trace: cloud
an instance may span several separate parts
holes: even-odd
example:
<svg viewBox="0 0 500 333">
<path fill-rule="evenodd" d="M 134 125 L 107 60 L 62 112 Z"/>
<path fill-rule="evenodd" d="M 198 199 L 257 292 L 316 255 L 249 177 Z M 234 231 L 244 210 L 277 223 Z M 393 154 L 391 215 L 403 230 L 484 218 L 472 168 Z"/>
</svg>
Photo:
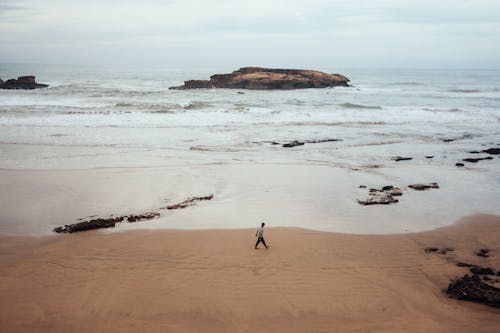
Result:
<svg viewBox="0 0 500 333">
<path fill-rule="evenodd" d="M 175 64 L 200 63 L 206 64 L 235 62 L 244 63 L 263 61 L 271 63 L 308 63 L 316 67 L 333 63 L 354 67 L 359 65 L 383 67 L 397 64 L 414 67 L 432 67 L 450 64 L 464 66 L 500 67 L 500 4 L 490 0 L 479 1 L 461 0 L 423 1 L 313 0 L 308 1 L 286 0 L 174 0 L 168 1 L 152 0 L 134 1 L 88 0 L 84 2 L 73 2 L 58 0 L 35 1 L 31 0 L 8 1 L 0 0 L 0 31 L 9 31 L 0 35 L 0 43 L 6 50 L 0 54 L 0 61 L 37 61 L 114 62 L 120 59 L 125 62 L 139 62 L 150 61 Z"/>
</svg>

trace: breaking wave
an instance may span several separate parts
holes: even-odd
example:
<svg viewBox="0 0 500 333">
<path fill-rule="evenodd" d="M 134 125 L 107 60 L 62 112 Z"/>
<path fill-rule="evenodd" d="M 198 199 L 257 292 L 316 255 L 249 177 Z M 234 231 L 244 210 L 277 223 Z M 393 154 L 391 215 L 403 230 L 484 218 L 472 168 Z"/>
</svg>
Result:
<svg viewBox="0 0 500 333">
<path fill-rule="evenodd" d="M 460 93 L 478 93 L 482 91 L 478 89 L 451 89 L 446 91 L 449 91 L 447 92 Z"/>
<path fill-rule="evenodd" d="M 347 102 L 349 103 L 343 103 L 338 105 L 340 106 L 347 109 L 377 109 L 379 110 L 383 108 L 380 106 L 376 106 L 357 104 L 351 103 Z"/>
</svg>

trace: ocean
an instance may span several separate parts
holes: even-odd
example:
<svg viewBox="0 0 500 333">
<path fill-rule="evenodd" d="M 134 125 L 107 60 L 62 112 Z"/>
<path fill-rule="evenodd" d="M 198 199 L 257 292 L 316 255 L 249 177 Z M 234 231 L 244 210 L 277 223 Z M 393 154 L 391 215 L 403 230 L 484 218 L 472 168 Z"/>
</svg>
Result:
<svg viewBox="0 0 500 333">
<path fill-rule="evenodd" d="M 50 84 L 49 88 L 30 91 L 0 90 L 0 170 L 90 170 L 112 168 L 190 167 L 208 165 L 264 165 L 315 166 L 343 171 L 352 176 L 356 171 L 361 178 L 352 180 L 353 185 L 381 186 L 388 184 L 401 185 L 414 180 L 440 182 L 441 197 L 428 197 L 447 203 L 443 213 L 431 203 L 421 204 L 417 210 L 422 214 L 422 207 L 428 207 L 424 215 L 415 215 L 412 220 L 429 219 L 434 222 L 420 226 L 382 228 L 382 233 L 425 230 L 445 224 L 460 215 L 474 213 L 500 214 L 500 160 L 497 155 L 490 155 L 494 158 L 473 163 L 462 162 L 463 158 L 491 156 L 480 151 L 500 146 L 500 70 L 441 70 L 317 68 L 326 72 L 343 74 L 350 78 L 352 87 L 282 91 L 259 91 L 216 89 L 182 91 L 167 89 L 190 79 L 208 79 L 211 74 L 231 72 L 234 68 L 187 70 L 152 67 L 93 67 L 89 66 L 0 64 L 0 77 L 4 80 L 22 75 L 36 75 L 38 83 Z M 349 226 L 350 217 L 357 218 L 354 209 L 371 209 L 354 204 L 352 210 L 338 210 L 330 217 L 346 221 L 347 227 L 328 223 L 327 216 L 318 224 L 311 220 L 303 226 L 323 230 L 362 233 L 378 233 L 375 227 Z M 286 148 L 281 145 L 294 141 L 307 142 L 301 146 Z M 353 197 L 363 198 L 367 194 L 356 188 Z M 411 157 L 408 161 L 394 161 L 396 156 Z M 225 223 L 202 226 L 205 227 L 227 227 Z M 465 163 L 465 168 L 455 167 L 456 162 Z M 442 216 L 450 216 L 444 224 Z M 448 185 L 449 191 L 443 190 L 443 185 Z"/>
</svg>

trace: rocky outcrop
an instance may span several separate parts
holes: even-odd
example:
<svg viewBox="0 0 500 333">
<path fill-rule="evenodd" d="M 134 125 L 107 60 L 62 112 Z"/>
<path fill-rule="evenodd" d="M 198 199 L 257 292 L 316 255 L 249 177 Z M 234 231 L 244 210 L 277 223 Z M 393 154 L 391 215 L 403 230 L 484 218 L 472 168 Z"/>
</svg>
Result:
<svg viewBox="0 0 500 333">
<path fill-rule="evenodd" d="M 308 140 L 302 141 L 294 140 L 290 142 L 282 144 L 282 147 L 288 148 L 292 148 L 297 146 L 301 146 L 307 143 L 308 144 L 314 144 L 321 143 L 332 142 L 343 141 L 340 139 L 333 139 L 327 138 L 329 139 L 312 140 Z M 274 142 L 271 144 L 278 144 L 280 143 Z"/>
<path fill-rule="evenodd" d="M 428 247 L 423 250 L 427 253 L 448 254 L 446 253 L 451 252 L 455 251 L 455 249 L 453 248 L 444 248 L 432 247 Z"/>
<path fill-rule="evenodd" d="M 194 205 L 196 201 L 199 201 L 212 200 L 214 196 L 215 195 L 211 194 L 207 196 L 195 197 L 189 198 L 180 203 L 175 204 L 160 208 L 161 209 L 173 210 L 176 209 L 183 209 L 187 207 L 192 206 Z"/>
<path fill-rule="evenodd" d="M 358 200 L 358 203 L 365 206 L 370 205 L 387 205 L 400 202 L 393 197 L 403 195 L 402 191 L 398 188 L 390 185 L 382 187 L 382 189 L 377 189 L 371 188 L 369 191 L 369 197 L 365 200 Z"/>
<path fill-rule="evenodd" d="M 428 184 L 414 184 L 407 186 L 410 188 L 415 190 L 422 191 L 430 189 L 439 189 L 439 185 L 436 183 L 432 183 Z"/>
<path fill-rule="evenodd" d="M 125 220 L 131 223 L 145 220 L 149 220 L 160 216 L 160 214 L 156 212 L 146 212 L 148 213 L 134 215 L 124 216 L 105 218 L 99 218 L 68 225 L 57 227 L 53 229 L 54 232 L 59 233 L 70 233 L 90 230 L 104 228 L 114 228 L 118 222 L 119 224 Z"/>
<path fill-rule="evenodd" d="M 0 89 L 21 89 L 28 90 L 40 88 L 45 88 L 49 86 L 46 84 L 41 84 L 36 82 L 35 80 L 35 76 L 22 76 L 17 79 L 10 79 L 4 82 L 0 80 Z"/>
<path fill-rule="evenodd" d="M 207 88 L 251 89 L 249 90 L 269 90 L 280 89 L 284 90 L 314 88 L 321 88 L 341 86 L 349 86 L 349 79 L 343 75 L 337 74 L 328 74 L 323 72 L 311 70 L 285 69 L 275 69 L 256 67 L 245 67 L 228 74 L 216 74 L 211 76 L 209 80 L 193 80 L 185 81 L 184 85 L 170 88 L 176 90 Z"/>
<path fill-rule="evenodd" d="M 463 159 L 463 161 L 472 163 L 476 163 L 482 160 L 490 160 L 494 158 L 490 156 L 482 158 L 467 158 Z"/>
<path fill-rule="evenodd" d="M 449 284 L 446 293 L 451 297 L 456 299 L 480 303 L 493 307 L 500 308 L 500 289 L 493 286 L 482 281 L 478 275 L 469 276 L 465 274 L 463 277 L 452 280 Z"/>
<path fill-rule="evenodd" d="M 493 155 L 499 155 L 500 153 L 500 148 L 490 148 L 482 151 L 485 153 L 487 153 Z"/>
<path fill-rule="evenodd" d="M 108 218 L 97 218 L 72 224 L 57 227 L 53 229 L 54 232 L 59 233 L 71 233 L 96 229 L 107 228 L 113 228 L 118 224 L 126 221 L 130 223 L 154 219 L 160 217 L 160 213 L 156 211 L 151 211 L 146 213 L 117 216 L 113 216 Z M 195 205 L 197 201 L 212 200 L 215 196 L 212 194 L 205 196 L 188 198 L 182 202 L 177 204 L 159 208 L 161 210 L 183 209 L 187 207 Z"/>
<path fill-rule="evenodd" d="M 455 249 L 447 247 L 443 248 L 435 247 L 428 247 L 424 249 L 426 253 L 443 255 L 447 262 L 455 264 L 458 267 L 468 268 L 472 276 L 466 274 L 460 278 L 451 279 L 447 289 L 443 290 L 449 297 L 461 300 L 475 302 L 494 307 L 500 308 L 500 289 L 497 287 L 500 281 L 496 276 L 500 276 L 500 272 L 490 267 L 484 267 L 472 263 L 468 263 L 461 261 L 456 258 L 456 254 L 451 253 Z M 491 252 L 487 247 L 479 250 L 477 255 Z"/>
<path fill-rule="evenodd" d="M 478 253 L 477 251 L 476 254 L 477 256 L 486 258 L 489 257 L 490 253 L 491 250 L 486 248 L 481 248 L 483 249 L 479 249 Z"/>
<path fill-rule="evenodd" d="M 396 156 L 392 158 L 392 160 L 397 162 L 402 161 L 412 160 L 414 158 L 410 157 L 406 157 Z"/>
</svg>

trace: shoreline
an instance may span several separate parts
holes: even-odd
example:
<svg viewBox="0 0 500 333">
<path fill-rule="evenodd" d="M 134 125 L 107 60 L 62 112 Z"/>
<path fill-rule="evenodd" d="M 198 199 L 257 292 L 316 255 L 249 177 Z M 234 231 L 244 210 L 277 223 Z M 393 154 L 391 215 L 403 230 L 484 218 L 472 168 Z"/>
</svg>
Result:
<svg viewBox="0 0 500 333">
<path fill-rule="evenodd" d="M 214 194 L 214 199 L 208 202 L 201 202 L 189 208 L 162 213 L 160 218 L 133 224 L 121 223 L 119 229 L 234 229 L 253 227 L 259 221 L 264 220 L 274 226 L 303 227 L 323 231 L 359 234 L 389 234 L 431 230 L 451 223 L 461 217 L 479 212 L 500 215 L 496 203 L 498 192 L 488 175 L 481 172 L 468 173 L 464 178 L 461 170 L 444 169 L 434 166 L 423 167 L 403 165 L 399 168 L 379 168 L 376 174 L 366 170 L 353 170 L 320 165 L 245 164 L 170 166 L 150 168 L 123 168 L 39 171 L 0 170 L 0 182 L 2 192 L 0 233 L 15 235 L 49 235 L 53 228 L 96 217 L 104 218 L 156 211 L 160 208 L 182 202 L 189 198 Z M 387 206 L 362 206 L 357 202 L 368 198 L 369 188 L 380 188 L 387 185 L 401 187 L 403 195 L 398 203 Z M 440 188 L 419 192 L 409 188 L 408 184 L 438 182 Z"/>
<path fill-rule="evenodd" d="M 82 332 L 86 331 L 129 332 L 138 331 L 165 332 L 246 332 L 257 328 L 261 332 L 356 332 L 361 331 L 384 332 L 419 332 L 442 331 L 470 332 L 479 326 L 483 332 L 495 332 L 500 324 L 500 310 L 483 305 L 450 299 L 442 292 L 452 278 L 466 274 L 467 268 L 455 266 L 453 259 L 500 269 L 500 243 L 497 236 L 500 232 L 500 216 L 476 215 L 464 218 L 452 225 L 418 233 L 383 235 L 360 235 L 325 232 L 289 227 L 266 227 L 264 236 L 271 249 L 253 250 L 255 229 L 219 230 L 141 230 L 114 233 L 94 231 L 74 234 L 36 237 L 22 236 L 0 236 L 0 329 L 11 332 L 37 331 L 42 332 L 67 331 Z M 425 253 L 425 247 L 451 247 L 455 250 L 446 254 Z M 484 247 L 491 249 L 490 258 L 480 258 L 474 252 Z"/>
</svg>

